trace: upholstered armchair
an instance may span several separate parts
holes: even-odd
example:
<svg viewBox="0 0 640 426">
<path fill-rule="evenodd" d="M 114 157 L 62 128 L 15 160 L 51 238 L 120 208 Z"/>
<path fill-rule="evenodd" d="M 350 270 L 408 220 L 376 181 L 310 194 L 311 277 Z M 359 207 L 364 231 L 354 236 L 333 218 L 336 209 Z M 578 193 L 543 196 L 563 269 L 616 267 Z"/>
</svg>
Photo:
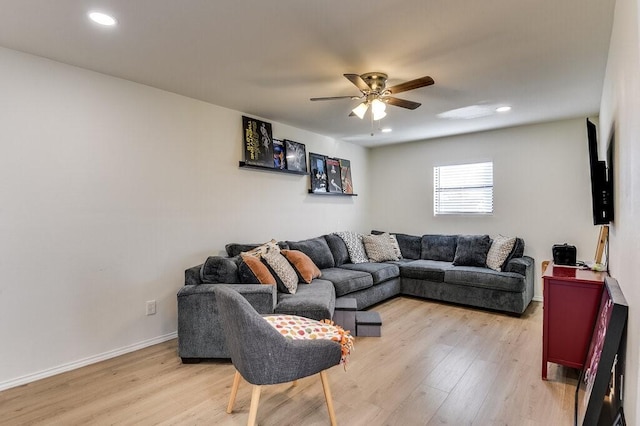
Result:
<svg viewBox="0 0 640 426">
<path fill-rule="evenodd" d="M 322 339 L 306 340 L 295 340 L 285 337 L 252 307 L 244 297 L 232 289 L 221 287 L 215 289 L 216 297 L 222 325 L 232 362 L 236 370 L 227 411 L 232 412 L 234 403 L 241 377 L 254 386 L 250 405 L 248 425 L 254 425 L 256 421 L 261 386 L 289 382 L 294 382 L 298 379 L 319 373 L 322 383 L 331 424 L 336 424 L 331 394 L 326 370 L 340 363 L 342 354 L 341 344 L 335 341 Z"/>
</svg>

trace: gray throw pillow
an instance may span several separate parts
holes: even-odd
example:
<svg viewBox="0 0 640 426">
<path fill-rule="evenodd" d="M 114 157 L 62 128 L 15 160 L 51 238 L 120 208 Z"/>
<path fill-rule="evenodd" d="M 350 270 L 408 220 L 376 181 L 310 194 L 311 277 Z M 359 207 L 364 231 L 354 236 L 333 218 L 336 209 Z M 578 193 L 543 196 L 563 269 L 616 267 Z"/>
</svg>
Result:
<svg viewBox="0 0 640 426">
<path fill-rule="evenodd" d="M 487 255 L 491 245 L 491 240 L 489 235 L 467 235 L 463 236 L 458 236 L 457 245 L 453 262 L 454 265 L 459 266 L 471 266 L 486 267 L 486 263 Z"/>
<path fill-rule="evenodd" d="M 237 261 L 238 263 L 238 258 L 229 258 L 218 256 L 209 256 L 201 268 L 200 274 L 202 283 L 237 283 L 239 282 Z"/>
<path fill-rule="evenodd" d="M 428 234 L 421 237 L 421 246 L 422 250 L 420 259 L 453 262 L 455 256 L 458 239 L 458 235 L 450 235 Z"/>
<path fill-rule="evenodd" d="M 321 236 L 316 238 L 299 241 L 287 241 L 286 243 L 291 250 L 297 250 L 302 252 L 308 256 L 316 265 L 320 269 L 334 268 L 335 264 L 334 258 L 325 238 Z"/>
</svg>

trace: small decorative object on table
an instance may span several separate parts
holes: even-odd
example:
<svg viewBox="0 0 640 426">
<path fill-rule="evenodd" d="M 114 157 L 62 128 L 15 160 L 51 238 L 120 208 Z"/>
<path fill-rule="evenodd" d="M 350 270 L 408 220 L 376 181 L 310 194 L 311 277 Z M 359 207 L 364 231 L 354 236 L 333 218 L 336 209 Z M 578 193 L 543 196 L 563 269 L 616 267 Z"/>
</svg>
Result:
<svg viewBox="0 0 640 426">
<path fill-rule="evenodd" d="M 305 145 L 301 143 L 289 140 L 284 140 L 285 147 L 286 161 L 286 169 L 292 171 L 305 172 L 307 171 L 306 156 L 306 152 Z"/>
<path fill-rule="evenodd" d="M 245 160 L 246 164 L 270 168 L 274 168 L 274 149 L 271 124 L 255 119 L 244 116 L 242 117 L 243 125 L 243 136 Z"/>
<path fill-rule="evenodd" d="M 327 192 L 327 183 L 326 160 L 326 156 L 314 153 L 309 153 L 309 158 L 311 178 L 311 188 L 312 192 Z"/>
<path fill-rule="evenodd" d="M 332 158 L 327 158 L 326 161 L 327 176 L 328 186 L 328 192 L 338 193 L 342 193 L 341 173 L 339 160 Z"/>
</svg>

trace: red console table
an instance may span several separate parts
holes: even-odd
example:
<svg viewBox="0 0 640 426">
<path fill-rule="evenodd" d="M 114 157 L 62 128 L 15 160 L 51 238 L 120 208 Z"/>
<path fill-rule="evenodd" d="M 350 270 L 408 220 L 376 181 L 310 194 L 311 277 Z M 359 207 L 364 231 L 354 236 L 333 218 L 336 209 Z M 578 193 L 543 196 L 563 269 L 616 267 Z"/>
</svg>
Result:
<svg viewBox="0 0 640 426">
<path fill-rule="evenodd" d="M 550 263 L 543 274 L 544 287 L 543 294 L 543 336 L 542 379 L 547 380 L 547 363 L 551 362 L 574 368 L 581 369 L 584 363 L 596 318 L 603 289 L 605 272 L 597 272 L 573 267 L 561 266 Z"/>
</svg>

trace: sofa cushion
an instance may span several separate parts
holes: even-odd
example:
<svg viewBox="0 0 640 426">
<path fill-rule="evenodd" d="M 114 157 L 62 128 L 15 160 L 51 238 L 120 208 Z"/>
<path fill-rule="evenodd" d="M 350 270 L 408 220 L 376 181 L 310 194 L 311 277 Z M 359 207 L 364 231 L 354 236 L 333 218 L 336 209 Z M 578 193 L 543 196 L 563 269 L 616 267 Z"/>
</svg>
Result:
<svg viewBox="0 0 640 426">
<path fill-rule="evenodd" d="M 343 264 L 351 262 L 350 261 L 349 255 L 347 247 L 342 238 L 337 235 L 333 234 L 329 234 L 324 236 L 331 251 L 334 259 L 334 266 L 338 267 Z"/>
<path fill-rule="evenodd" d="M 362 237 L 363 244 L 368 258 L 370 262 L 381 262 L 393 260 L 399 260 L 392 244 L 390 235 L 387 232 L 379 235 L 366 235 Z"/>
<path fill-rule="evenodd" d="M 241 284 L 276 284 L 276 280 L 267 267 L 261 260 L 260 258 L 253 256 L 244 256 L 238 266 L 238 273 Z"/>
<path fill-rule="evenodd" d="M 359 271 L 371 274 L 373 281 L 373 286 L 393 278 L 399 277 L 400 273 L 400 269 L 396 264 L 390 263 L 376 263 L 368 262 L 370 263 L 352 264 L 346 264 L 341 266 L 340 268 L 348 269 L 354 271 Z"/>
<path fill-rule="evenodd" d="M 325 238 L 321 236 L 316 238 L 298 241 L 288 241 L 286 242 L 290 249 L 300 251 L 306 254 L 316 265 L 319 269 L 332 268 L 335 266 L 334 258 Z"/>
<path fill-rule="evenodd" d="M 264 254 L 262 257 L 269 267 L 276 280 L 279 292 L 295 294 L 298 286 L 298 275 L 286 258 L 279 252 L 271 250 Z"/>
<path fill-rule="evenodd" d="M 316 279 L 310 284 L 300 283 L 296 294 L 277 293 L 278 300 L 274 312 L 278 314 L 286 314 L 297 315 L 319 320 L 332 318 L 335 306 L 335 298 L 334 287 L 331 282 L 321 279 Z"/>
<path fill-rule="evenodd" d="M 354 270 L 345 269 L 346 264 L 341 267 L 337 268 L 322 269 L 322 279 L 330 281 L 334 284 L 336 298 L 352 292 L 368 288 L 373 286 L 373 278 L 370 273 Z"/>
<path fill-rule="evenodd" d="M 444 282 L 445 271 L 453 267 L 451 262 L 428 260 L 416 260 L 414 261 L 399 263 L 400 273 L 402 277 L 424 280 L 435 282 Z"/>
<path fill-rule="evenodd" d="M 421 237 L 421 255 L 419 258 L 427 260 L 432 260 L 452 262 L 454 259 L 456 250 L 458 235 L 440 235 L 428 234 Z"/>
<path fill-rule="evenodd" d="M 358 233 L 350 231 L 343 231 L 341 232 L 336 232 L 335 234 L 342 238 L 348 250 L 349 256 L 351 263 L 362 263 L 369 262 L 362 240 L 362 235 Z"/>
<path fill-rule="evenodd" d="M 491 240 L 489 235 L 463 235 L 458 237 L 453 264 L 457 266 L 471 266 L 486 267 L 487 254 L 491 246 Z"/>
<path fill-rule="evenodd" d="M 307 283 L 311 283 L 312 280 L 321 276 L 321 272 L 318 268 L 308 256 L 302 252 L 297 250 L 282 250 L 281 252 L 290 264 L 292 265 L 301 281 Z"/>
<path fill-rule="evenodd" d="M 200 269 L 200 278 L 202 283 L 239 283 L 238 270 L 238 264 L 239 258 L 232 258 L 217 256 L 209 256 Z"/>
<path fill-rule="evenodd" d="M 445 271 L 445 282 L 453 284 L 467 285 L 475 287 L 485 288 L 511 292 L 523 292 L 525 288 L 525 279 L 523 275 L 511 272 L 497 272 L 485 267 L 455 266 Z"/>
<path fill-rule="evenodd" d="M 502 271 L 502 266 L 512 251 L 516 242 L 516 237 L 507 237 L 500 235 L 493 239 L 491 246 L 487 255 L 486 263 L 487 267 L 496 271 Z"/>
</svg>

